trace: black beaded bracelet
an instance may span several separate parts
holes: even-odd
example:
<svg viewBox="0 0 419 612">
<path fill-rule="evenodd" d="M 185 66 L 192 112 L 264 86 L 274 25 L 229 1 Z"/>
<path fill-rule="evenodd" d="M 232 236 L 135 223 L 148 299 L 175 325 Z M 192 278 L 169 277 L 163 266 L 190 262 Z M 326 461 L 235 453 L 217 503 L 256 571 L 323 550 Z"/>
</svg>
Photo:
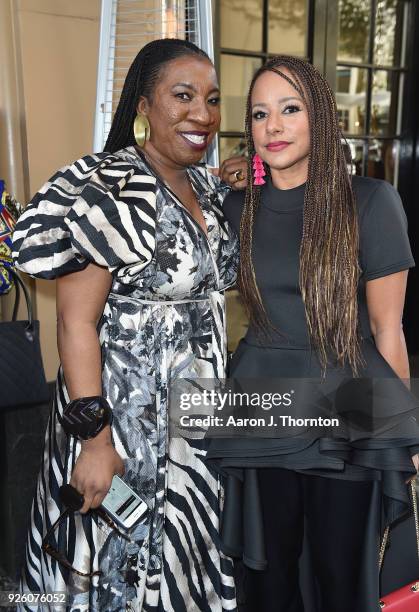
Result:
<svg viewBox="0 0 419 612">
<path fill-rule="evenodd" d="M 76 399 L 67 404 L 63 410 L 62 425 L 65 432 L 81 440 L 87 440 L 92 438 L 99 434 L 107 425 L 112 423 L 112 411 L 106 399 L 101 396 L 91 396 Z"/>
</svg>

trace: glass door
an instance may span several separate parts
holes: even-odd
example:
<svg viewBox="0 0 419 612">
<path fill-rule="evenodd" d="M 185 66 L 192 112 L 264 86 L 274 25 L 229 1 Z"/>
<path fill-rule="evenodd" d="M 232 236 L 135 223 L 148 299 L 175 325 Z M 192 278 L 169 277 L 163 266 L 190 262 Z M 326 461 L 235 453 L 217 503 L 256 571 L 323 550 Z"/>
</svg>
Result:
<svg viewBox="0 0 419 612">
<path fill-rule="evenodd" d="M 216 36 L 215 45 L 218 50 L 218 68 L 220 77 L 222 96 L 222 122 L 220 136 L 220 160 L 243 153 L 244 145 L 243 139 L 246 95 L 250 81 L 255 71 L 270 57 L 282 53 L 306 58 L 311 61 L 310 18 L 314 0 L 220 0 L 216 5 L 215 26 Z"/>
<path fill-rule="evenodd" d="M 411 2 L 404 0 L 339 0 L 337 17 L 336 40 L 328 39 L 326 49 L 336 54 L 335 92 L 341 125 L 353 163 L 353 173 L 387 180 L 397 187 L 399 175 L 400 148 L 403 137 L 403 104 L 407 70 L 407 36 Z"/>
</svg>

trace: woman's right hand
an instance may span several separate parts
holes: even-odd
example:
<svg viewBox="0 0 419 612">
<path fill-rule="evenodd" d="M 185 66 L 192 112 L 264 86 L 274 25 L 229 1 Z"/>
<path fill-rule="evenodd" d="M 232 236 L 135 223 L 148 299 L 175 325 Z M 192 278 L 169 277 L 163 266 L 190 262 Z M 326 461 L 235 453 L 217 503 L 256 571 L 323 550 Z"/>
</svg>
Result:
<svg viewBox="0 0 419 612">
<path fill-rule="evenodd" d="M 247 186 L 247 158 L 243 156 L 234 156 L 223 161 L 219 170 L 219 175 L 220 179 L 229 185 L 234 190 L 244 190 Z"/>
<path fill-rule="evenodd" d="M 247 184 L 247 158 L 243 156 L 236 156 L 224 160 L 220 167 L 221 168 L 208 168 L 211 173 L 215 176 L 217 176 L 234 190 L 242 190 L 246 188 Z"/>
<path fill-rule="evenodd" d="M 116 474 L 122 476 L 124 473 L 124 465 L 122 459 L 113 446 L 110 433 L 110 426 L 108 426 L 94 438 L 82 442 L 82 449 L 76 461 L 71 477 L 70 484 L 84 496 L 84 504 L 80 511 L 81 513 L 85 513 L 91 508 L 95 508 L 99 506 L 111 487 L 112 478 Z"/>
</svg>

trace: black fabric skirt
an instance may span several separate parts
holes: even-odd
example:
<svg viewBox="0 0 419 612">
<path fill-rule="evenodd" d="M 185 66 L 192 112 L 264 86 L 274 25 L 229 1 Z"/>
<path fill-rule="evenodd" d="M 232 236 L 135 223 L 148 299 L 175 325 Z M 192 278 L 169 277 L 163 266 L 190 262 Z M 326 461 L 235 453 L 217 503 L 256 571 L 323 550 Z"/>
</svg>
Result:
<svg viewBox="0 0 419 612">
<path fill-rule="evenodd" d="M 348 368 L 331 368 L 323 381 L 327 388 L 326 396 L 332 411 L 344 417 L 347 427 L 340 428 L 338 437 L 327 430 L 306 431 L 297 435 L 265 438 L 249 435 L 245 437 L 211 437 L 207 458 L 225 477 L 225 497 L 221 535 L 225 554 L 241 559 L 251 569 L 262 569 L 267 566 L 264 554 L 264 530 L 258 488 L 256 468 L 278 467 L 330 478 L 376 481 L 380 497 L 381 516 L 372 522 L 382 533 L 385 527 L 409 512 L 411 504 L 406 480 L 416 473 L 411 456 L 419 451 L 419 426 L 416 418 L 419 402 L 393 371 L 378 351 L 372 338 L 362 340 L 362 353 L 365 364 L 357 383 Z M 263 347 L 242 339 L 231 361 L 230 378 L 239 381 L 241 388 L 250 379 L 300 378 L 313 379 L 321 377 L 321 369 L 316 355 L 309 348 Z M 378 534 L 374 533 L 367 539 L 378 544 Z"/>
</svg>

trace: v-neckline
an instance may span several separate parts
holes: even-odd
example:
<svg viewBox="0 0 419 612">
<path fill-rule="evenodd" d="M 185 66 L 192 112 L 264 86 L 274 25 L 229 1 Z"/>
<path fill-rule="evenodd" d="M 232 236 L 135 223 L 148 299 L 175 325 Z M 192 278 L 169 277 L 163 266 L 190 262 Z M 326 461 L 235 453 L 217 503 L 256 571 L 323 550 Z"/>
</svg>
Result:
<svg viewBox="0 0 419 612">
<path fill-rule="evenodd" d="M 195 217 L 189 209 L 182 201 L 168 184 L 164 180 L 163 183 L 164 189 L 166 189 L 174 200 L 192 219 L 208 241 L 209 243 L 209 233 L 207 220 L 204 213 L 204 209 L 201 205 L 200 200 L 200 195 L 194 183 L 194 179 L 191 174 L 188 168 L 186 171 L 193 191 L 195 195 L 197 203 L 201 211 L 203 219 L 205 226 L 205 230 L 201 224 Z M 162 179 L 159 180 L 162 182 Z"/>
<path fill-rule="evenodd" d="M 216 257 L 211 242 L 212 240 L 210 234 L 204 207 L 201 208 L 206 225 L 207 234 L 188 209 L 184 205 L 174 192 L 170 188 L 165 182 L 162 186 L 165 189 L 174 202 L 187 214 L 203 236 L 207 245 L 209 254 L 211 258 L 216 279 L 217 286 L 219 285 L 220 277 Z M 194 184 L 195 178 L 192 174 L 191 170 L 188 167 L 187 171 L 190 179 L 192 187 L 197 195 L 198 204 L 200 205 L 201 196 Z M 156 178 L 161 185 L 162 180 L 156 177 Z"/>
<path fill-rule="evenodd" d="M 154 177 L 161 188 L 167 191 L 173 201 L 185 211 L 205 238 L 211 251 L 208 223 L 205 214 L 205 209 L 201 205 L 201 196 L 195 184 L 196 180 L 192 173 L 191 169 L 187 167 L 186 171 L 192 188 L 196 196 L 197 202 L 200 207 L 205 225 L 205 230 L 201 225 L 188 208 L 184 205 L 180 199 L 164 179 L 158 175 L 156 171 L 147 160 L 144 154 L 138 151 L 134 145 L 130 147 L 137 159 L 138 159 L 144 164 Z"/>
<path fill-rule="evenodd" d="M 195 218 L 166 183 L 162 180 L 148 163 L 144 156 L 133 146 L 128 148 L 133 150 L 134 156 L 142 163 L 155 179 L 160 189 L 166 191 L 173 202 L 186 213 L 203 237 L 207 246 L 212 262 L 217 286 L 219 285 L 220 279 L 218 267 L 216 259 L 217 255 L 214 251 L 211 243 L 213 239 L 210 234 L 208 223 L 205 214 L 205 193 L 200 193 L 197 186 L 199 184 L 194 174 L 193 168 L 187 168 L 186 170 L 192 186 L 197 196 L 198 204 L 201 205 L 201 200 L 203 205 L 201 208 L 206 225 L 207 232 L 206 233 Z"/>
</svg>

